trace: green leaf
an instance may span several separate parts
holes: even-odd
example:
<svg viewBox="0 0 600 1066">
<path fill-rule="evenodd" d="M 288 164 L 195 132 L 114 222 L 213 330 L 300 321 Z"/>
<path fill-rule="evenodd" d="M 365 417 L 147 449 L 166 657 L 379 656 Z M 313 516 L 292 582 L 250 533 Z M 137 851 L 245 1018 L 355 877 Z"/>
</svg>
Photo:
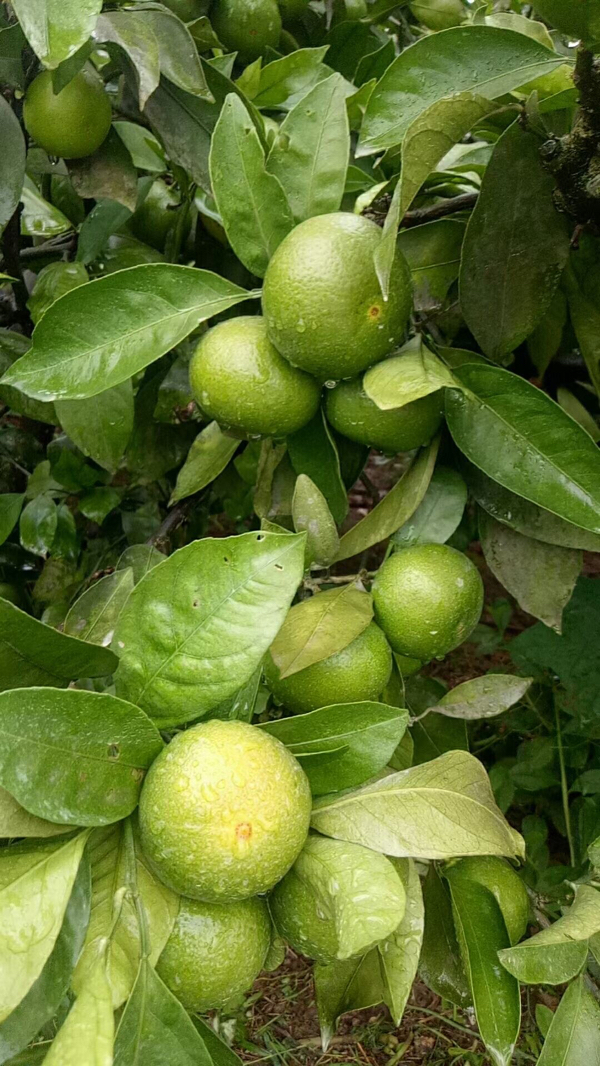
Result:
<svg viewBox="0 0 600 1066">
<path fill-rule="evenodd" d="M 111 674 L 117 665 L 117 658 L 110 650 L 80 641 L 57 631 L 37 620 L 7 601 L 0 599 L 0 648 L 2 652 L 2 663 L 0 667 L 0 691 L 27 686 L 46 686 L 64 687 L 76 678 L 99 677 Z"/>
<path fill-rule="evenodd" d="M 132 994 L 120 1020 L 115 1043 L 114 1066 L 163 1066 L 167 1063 L 171 1066 L 213 1066 L 213 1060 L 190 1017 L 181 1004 L 165 985 L 145 958 L 141 964 Z"/>
<path fill-rule="evenodd" d="M 454 441 L 469 460 L 500 484 L 571 523 L 594 533 L 600 533 L 600 453 L 587 433 L 563 412 L 546 394 L 515 374 L 484 364 L 468 364 L 453 370 L 464 389 L 446 389 L 446 417 Z"/>
<path fill-rule="evenodd" d="M 450 897 L 446 886 L 432 864 L 425 879 L 423 893 L 425 914 L 423 942 L 419 964 L 420 976 L 427 986 L 438 995 L 463 1008 L 471 1003 L 468 984 L 461 957 L 455 929 Z"/>
<path fill-rule="evenodd" d="M 107 11 L 98 18 L 94 32 L 95 41 L 113 43 L 125 53 L 133 65 L 138 88 L 138 99 L 140 110 L 144 109 L 146 103 L 159 84 L 160 78 L 159 45 L 150 23 L 132 11 Z"/>
<path fill-rule="evenodd" d="M 148 8 L 142 11 L 141 20 L 149 24 L 155 35 L 158 45 L 160 68 L 162 74 L 182 90 L 190 94 L 204 96 L 211 99 L 203 69 L 193 37 L 185 23 L 169 10 Z"/>
<path fill-rule="evenodd" d="M 19 519 L 25 495 L 16 493 L 7 493 L 5 494 L 0 494 L 0 545 L 4 543 L 12 531 Z"/>
<path fill-rule="evenodd" d="M 488 674 L 462 683 L 451 689 L 436 705 L 435 711 L 450 717 L 469 720 L 489 718 L 502 713 L 521 700 L 531 685 L 533 679 L 499 674 Z"/>
<path fill-rule="evenodd" d="M 229 463 L 239 446 L 239 440 L 226 436 L 221 430 L 217 422 L 213 421 L 202 429 L 192 444 L 185 462 L 178 474 L 176 485 L 170 500 L 170 505 L 205 488 L 216 479 Z"/>
<path fill-rule="evenodd" d="M 88 282 L 88 275 L 84 265 L 76 262 L 72 263 L 60 261 L 49 265 L 43 268 L 38 275 L 30 297 L 27 304 L 33 322 L 37 323 L 49 307 L 59 298 L 67 292 Z"/>
<path fill-rule="evenodd" d="M 71 827 L 52 823 L 31 814 L 23 808 L 11 794 L 4 789 L 0 787 L 0 838 L 6 839 L 25 838 L 43 839 L 59 835 L 69 831 Z"/>
<path fill-rule="evenodd" d="M 438 311 L 444 306 L 450 288 L 458 279 L 461 260 L 462 245 L 466 228 L 465 220 L 456 217 L 442 219 L 399 231 L 398 245 L 410 268 L 413 284 L 413 298 L 415 309 L 422 312 Z"/>
<path fill-rule="evenodd" d="M 95 644 L 110 646 L 117 620 L 134 586 L 133 569 L 127 568 L 115 572 L 102 578 L 84 592 L 75 602 L 69 610 L 63 625 L 64 633 Z"/>
<path fill-rule="evenodd" d="M 195 1015 L 192 1020 L 195 1027 L 202 1038 L 213 1060 L 214 1066 L 242 1066 L 241 1060 L 229 1046 L 216 1033 L 212 1026 Z"/>
<path fill-rule="evenodd" d="M 139 709 L 109 694 L 70 689 L 29 688 L 12 690 L 0 694 L 0 783 L 31 813 L 59 824 L 104 825 L 124 818 L 136 807 L 144 774 L 162 748 L 162 741 L 155 727 Z"/>
<path fill-rule="evenodd" d="M 3 96 L 0 102 L 0 137 L 3 147 L 2 158 L 0 162 L 0 236 L 8 223 L 19 203 L 25 174 L 26 145 L 22 130 L 16 115 Z"/>
<path fill-rule="evenodd" d="M 586 963 L 589 939 L 600 931 L 600 891 L 588 885 L 580 884 L 577 888 L 574 902 L 562 917 L 552 925 L 520 944 L 501 951 L 499 957 L 502 964 L 517 980 L 527 984 L 562 984 L 577 975 Z"/>
<path fill-rule="evenodd" d="M 89 849 L 92 871 L 92 897 L 90 921 L 82 953 L 73 978 L 73 987 L 76 992 L 82 991 L 107 950 L 109 963 L 109 980 L 114 1008 L 121 1006 L 129 996 L 133 988 L 142 956 L 138 919 L 130 882 L 126 841 L 123 824 L 95 831 L 91 837 Z M 139 847 L 135 840 L 135 877 L 138 893 L 145 913 L 150 941 L 150 965 L 155 965 L 171 933 L 179 907 L 179 897 L 159 881 L 144 863 Z"/>
<path fill-rule="evenodd" d="M 99 525 L 101 525 L 110 512 L 114 510 L 119 504 L 121 497 L 120 493 L 114 489 L 105 486 L 94 488 L 80 496 L 79 501 L 79 511 L 83 515 Z"/>
<path fill-rule="evenodd" d="M 161 723 L 179 724 L 205 714 L 235 692 L 253 674 L 280 627 L 303 575 L 304 535 L 260 533 L 196 541 L 179 550 L 145 576 L 135 588 L 119 618 L 114 640 L 122 658 L 116 675 L 117 693 L 140 706 Z"/>
<path fill-rule="evenodd" d="M 598 294 L 600 290 L 600 271 L 598 263 L 598 241 L 583 234 L 577 253 L 573 253 L 564 274 L 564 289 L 567 296 L 571 322 L 594 388 L 600 395 L 600 312 L 598 308 Z"/>
<path fill-rule="evenodd" d="M 560 386 L 557 390 L 557 401 L 563 410 L 582 426 L 589 434 L 597 445 L 600 439 L 600 427 L 593 416 L 579 399 L 568 389 Z"/>
<path fill-rule="evenodd" d="M 564 62 L 563 58 L 531 39 L 514 31 L 481 26 L 465 26 L 426 36 L 402 52 L 389 67 L 371 94 L 364 117 L 358 155 L 369 155 L 401 143 L 406 132 L 416 117 L 436 102 L 457 93 L 468 92 L 493 100 L 542 74 L 548 73 Z"/>
<path fill-rule="evenodd" d="M 439 443 L 438 437 L 426 448 L 422 449 L 408 470 L 384 498 L 368 515 L 342 536 L 337 561 L 344 560 L 360 553 L 387 538 L 405 523 L 413 514 L 425 496 L 434 469 Z"/>
<path fill-rule="evenodd" d="M 263 278 L 270 259 L 293 225 L 290 208 L 279 180 L 266 170 L 264 151 L 251 116 L 238 96 L 231 92 L 226 99 L 213 135 L 210 154 L 210 170 L 214 196 L 226 233 L 237 256 L 251 273 Z"/>
<path fill-rule="evenodd" d="M 401 222 L 424 182 L 450 149 L 457 143 L 482 119 L 494 110 L 494 105 L 482 96 L 470 92 L 455 93 L 447 99 L 438 100 L 415 117 L 407 130 L 402 144 L 401 167 L 400 177 L 384 224 L 383 237 L 375 252 L 375 264 L 383 295 L 388 297 L 392 267 L 396 251 L 396 239 Z"/>
<path fill-rule="evenodd" d="M 335 523 L 325 497 L 311 479 L 306 474 L 300 474 L 296 481 L 292 502 L 292 518 L 296 532 L 307 532 L 305 563 L 309 566 L 314 565 L 326 568 L 336 557 L 339 547 L 339 537 Z"/>
<path fill-rule="evenodd" d="M 188 452 L 196 432 L 195 423 L 171 424 L 155 421 L 154 416 L 163 375 L 162 369 L 158 369 L 156 373 L 146 376 L 135 397 L 134 406 L 134 426 L 125 457 L 127 467 L 144 483 L 160 480 L 168 472 L 181 464 Z M 153 527 L 142 539 L 155 532 Z"/>
<path fill-rule="evenodd" d="M 287 438 L 288 453 L 296 475 L 304 474 L 309 477 L 325 497 L 336 524 L 342 523 L 348 512 L 348 502 L 346 490 L 340 471 L 340 457 L 329 427 L 325 420 L 323 412 L 319 411 L 313 420 L 296 433 Z"/>
<path fill-rule="evenodd" d="M 146 128 L 133 122 L 123 121 L 115 121 L 113 126 L 129 152 L 135 167 L 139 169 L 161 174 L 167 169 L 166 158 L 162 146 L 156 137 Z"/>
<path fill-rule="evenodd" d="M 395 931 L 378 945 L 384 992 L 384 1000 L 388 1007 L 395 1025 L 400 1025 L 417 971 L 422 947 L 424 924 L 424 907 L 420 880 L 415 864 L 409 859 L 395 860 L 393 864 L 404 885 L 406 896 L 406 908 L 404 916 Z"/>
<path fill-rule="evenodd" d="M 155 263 L 118 271 L 68 293 L 49 309 L 34 331 L 32 348 L 10 368 L 3 381 L 39 399 L 82 399 L 96 395 L 130 378 L 180 342 L 201 322 L 249 298 L 249 293 L 211 272 L 183 266 Z"/>
<path fill-rule="evenodd" d="M 270 648 L 270 654 L 279 672 L 279 678 L 283 679 L 331 656 L 344 649 L 364 631 L 373 618 L 373 605 L 371 596 L 354 584 L 350 583 L 315 595 L 311 599 L 303 601 L 291 609 Z"/>
<path fill-rule="evenodd" d="M 4 849 L 0 861 L 0 917 L 2 932 L 0 939 L 0 1021 L 4 1021 L 21 1002 L 40 976 L 52 952 L 60 932 L 88 836 L 86 832 L 64 842 L 50 842 L 32 848 L 26 844 Z"/>
<path fill-rule="evenodd" d="M 256 107 L 272 110 L 291 110 L 308 92 L 316 83 L 328 76 L 331 72 L 322 61 L 327 51 L 326 47 L 297 49 L 288 55 L 269 63 L 261 69 L 258 87 L 252 101 Z"/>
<path fill-rule="evenodd" d="M 113 1066 L 114 1020 L 110 988 L 104 964 L 100 963 L 90 982 L 82 989 L 44 1059 L 44 1066 Z"/>
<path fill-rule="evenodd" d="M 471 991 L 478 1026 L 484 1043 L 495 1066 L 507 1066 L 511 1061 L 520 1026 L 521 1014 L 519 983 L 505 970 L 498 966 L 497 952 L 508 947 L 510 942 L 503 916 L 497 901 L 489 890 L 476 882 L 453 877 L 450 869 L 448 876 L 460 948 Z"/>
<path fill-rule="evenodd" d="M 111 128 L 108 135 L 99 147 L 90 155 L 80 159 L 69 160 L 69 175 L 76 193 L 83 199 L 110 200 L 119 204 L 131 212 L 135 211 L 138 200 L 138 178 L 129 153 L 117 133 Z"/>
<path fill-rule="evenodd" d="M 28 503 L 21 513 L 19 525 L 20 539 L 22 547 L 32 553 L 43 557 L 47 556 L 52 548 L 57 530 L 58 518 L 57 506 L 52 498 L 47 495 L 39 495 Z"/>
<path fill-rule="evenodd" d="M 33 50 L 45 67 L 55 69 L 60 63 L 74 55 L 86 42 L 92 33 L 102 6 L 102 0 L 15 0 L 13 6 L 21 27 Z"/>
<path fill-rule="evenodd" d="M 132 567 L 134 584 L 136 584 L 152 569 L 160 563 L 165 561 L 166 556 L 154 546 L 149 544 L 137 544 L 129 547 L 123 552 L 118 561 L 117 566 L 117 570 L 122 570 Z"/>
<path fill-rule="evenodd" d="M 577 550 L 548 544 L 526 537 L 496 520 L 484 510 L 479 511 L 479 534 L 486 562 L 492 572 L 523 609 L 560 633 L 562 628 L 562 616 L 564 608 L 570 599 L 582 567 L 582 553 Z"/>
<path fill-rule="evenodd" d="M 322 1047 L 326 1051 L 332 1039 L 338 1018 L 347 1012 L 364 1009 L 382 1002 L 385 992 L 382 982 L 379 954 L 374 950 L 359 958 L 327 964 L 316 964 L 313 971 L 314 977 L 316 1001 L 321 1031 Z"/>
<path fill-rule="evenodd" d="M 335 74 L 316 85 L 286 116 L 273 143 L 267 159 L 267 169 L 279 179 L 290 206 L 295 224 L 314 216 L 339 210 L 344 191 L 350 148 L 350 137 L 346 105 L 346 86 L 341 74 Z"/>
<path fill-rule="evenodd" d="M 551 304 L 569 255 L 570 237 L 566 216 L 557 211 L 553 201 L 554 179 L 542 165 L 539 138 L 516 121 L 499 139 L 485 173 L 478 201 L 468 223 L 464 241 L 460 283 L 461 305 L 466 322 L 484 353 L 493 361 L 502 362 L 537 328 Z"/>
<path fill-rule="evenodd" d="M 56 403 L 56 412 L 63 429 L 84 455 L 91 457 L 102 467 L 112 472 L 116 470 L 125 451 L 133 430 L 134 416 L 134 404 L 132 383 L 129 379 L 91 398 L 79 400 L 61 400 Z"/>
<path fill-rule="evenodd" d="M 34 182 L 26 175 L 24 181 L 21 197 L 23 208 L 20 222 L 21 234 L 26 236 L 50 238 L 61 235 L 72 230 L 73 226 L 69 219 L 56 207 L 43 198 Z"/>
<path fill-rule="evenodd" d="M 469 751 L 466 723 L 458 719 L 451 719 L 433 711 L 420 720 L 413 723 L 410 733 L 414 746 L 412 759 L 409 765 L 418 765 L 430 761 L 447 752 L 457 750 Z M 394 765 L 394 769 L 403 769 L 404 767 Z"/>
<path fill-rule="evenodd" d="M 313 794 L 317 795 L 357 786 L 378 774 L 387 764 L 404 735 L 408 719 L 408 711 L 373 702 L 351 704 L 341 704 L 263 724 L 260 727 L 284 743 L 300 761 L 309 778 Z M 336 751 L 334 764 L 311 764 L 310 754 Z"/>
<path fill-rule="evenodd" d="M 192 96 L 163 78 L 159 86 L 148 100 L 144 112 L 163 145 L 169 158 L 175 161 L 189 173 L 191 178 L 206 192 L 210 192 L 209 157 L 211 135 L 217 121 L 219 110 L 216 105 L 199 96 Z"/>
<path fill-rule="evenodd" d="M 57 1013 L 69 986 L 72 973 L 82 948 L 90 915 L 91 888 L 89 863 L 84 855 L 77 872 L 56 942 L 40 974 L 22 1001 L 0 1025 L 0 1062 L 4 1063 L 22 1050 Z"/>
<path fill-rule="evenodd" d="M 444 544 L 457 529 L 461 521 L 467 500 L 467 488 L 460 474 L 451 467 L 438 466 L 434 471 L 424 498 L 412 516 L 392 537 L 393 543 L 401 548 L 413 545 L 431 543 Z"/>
<path fill-rule="evenodd" d="M 401 352 L 379 363 L 367 371 L 363 380 L 363 386 L 369 398 L 383 410 L 396 409 L 447 386 L 451 387 L 457 383 L 448 368 L 420 341 L 409 341 Z"/>
<path fill-rule="evenodd" d="M 453 751 L 425 764 L 386 777 L 343 795 L 318 799 L 313 807 L 312 826 L 323 834 L 361 844 L 391 856 L 430 859 L 441 859 L 457 855 L 495 854 L 510 857 L 523 854 L 523 841 L 507 823 L 495 803 L 487 775 L 478 760 L 466 752 Z"/>
<path fill-rule="evenodd" d="M 567 988 L 553 1017 L 537 1066 L 589 1066 L 600 1061 L 600 1008 L 595 998 L 587 988 L 583 978 L 578 978 Z"/>
</svg>

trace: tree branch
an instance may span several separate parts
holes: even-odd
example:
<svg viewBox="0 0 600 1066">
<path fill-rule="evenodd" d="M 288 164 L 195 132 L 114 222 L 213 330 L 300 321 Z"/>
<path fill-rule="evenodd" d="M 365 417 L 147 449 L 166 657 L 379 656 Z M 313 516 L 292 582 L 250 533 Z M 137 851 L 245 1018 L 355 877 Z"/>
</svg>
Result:
<svg viewBox="0 0 600 1066">
<path fill-rule="evenodd" d="M 452 215 L 462 211 L 473 209 L 477 202 L 479 193 L 475 192 L 462 194 L 458 196 L 432 205 L 407 212 L 401 222 L 401 228 L 409 228 Z"/>
</svg>

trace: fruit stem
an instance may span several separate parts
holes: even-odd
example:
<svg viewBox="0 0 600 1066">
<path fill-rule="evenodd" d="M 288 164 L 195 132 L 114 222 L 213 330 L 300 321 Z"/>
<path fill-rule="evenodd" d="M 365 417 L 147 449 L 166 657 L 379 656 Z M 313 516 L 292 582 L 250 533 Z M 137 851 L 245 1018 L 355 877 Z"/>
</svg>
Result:
<svg viewBox="0 0 600 1066">
<path fill-rule="evenodd" d="M 126 863 L 125 877 L 128 891 L 133 901 L 136 911 L 140 938 L 141 962 L 150 956 L 150 937 L 147 917 L 145 908 L 139 892 L 137 877 L 135 840 L 130 816 L 124 821 L 124 839 Z"/>
<path fill-rule="evenodd" d="M 564 756 L 559 708 L 555 697 L 553 701 L 554 705 L 557 743 L 560 769 L 562 801 L 566 832 L 569 848 L 571 866 L 575 867 L 576 861 L 571 822 L 569 804 L 569 793 Z"/>
</svg>

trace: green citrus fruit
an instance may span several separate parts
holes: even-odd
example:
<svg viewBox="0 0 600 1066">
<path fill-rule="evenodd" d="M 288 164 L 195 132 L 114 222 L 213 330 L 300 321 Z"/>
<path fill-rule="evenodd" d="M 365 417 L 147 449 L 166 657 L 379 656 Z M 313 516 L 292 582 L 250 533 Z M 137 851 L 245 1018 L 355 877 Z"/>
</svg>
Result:
<svg viewBox="0 0 600 1066">
<path fill-rule="evenodd" d="M 209 417 L 217 420 L 222 427 L 244 437 L 282 437 L 294 432 L 311 420 L 319 407 L 320 387 L 313 378 L 292 366 L 281 357 L 268 338 L 264 318 L 257 316 L 240 316 L 220 323 L 202 337 L 190 364 L 190 381 L 193 394 L 200 407 Z"/>
<path fill-rule="evenodd" d="M 372 221 L 351 213 L 339 212 L 310 218 L 299 225 L 283 240 L 270 261 L 264 281 L 263 306 L 270 338 L 282 355 L 294 365 L 313 374 L 322 381 L 352 377 L 387 355 L 403 336 L 411 309 L 411 279 L 405 260 L 397 253 L 392 270 L 390 296 L 387 302 L 382 297 L 374 266 L 373 255 L 381 240 L 382 232 Z"/>
<path fill-rule="evenodd" d="M 360 870 L 365 850 L 361 845 L 331 839 L 311 834 L 299 861 L 273 891 L 270 897 L 270 908 L 278 932 L 295 950 L 307 957 L 322 963 L 329 963 L 348 956 L 341 953 L 334 915 L 325 913 L 317 891 L 302 878 L 301 863 L 305 852 L 310 853 L 311 859 L 323 870 L 324 878 L 333 871 L 352 869 L 356 880 L 355 890 L 357 894 L 367 887 L 380 908 L 372 920 L 373 944 L 364 946 L 364 952 L 393 932 L 403 919 L 407 898 L 400 876 L 395 875 L 390 860 L 380 854 L 371 852 L 369 856 L 368 876 L 378 884 L 360 885 Z M 343 892 L 348 893 L 348 887 L 334 881 L 335 873 L 327 885 L 334 906 L 337 895 L 343 907 Z"/>
<path fill-rule="evenodd" d="M 139 812 L 143 848 L 159 877 L 174 890 L 189 897 L 210 902 L 232 902 L 268 891 L 290 868 L 302 848 L 308 832 L 311 806 L 310 785 L 298 762 L 283 744 L 259 729 L 242 722 L 212 720 L 179 733 L 155 760 L 143 784 Z"/>
<path fill-rule="evenodd" d="M 162 0 L 164 6 L 180 18 L 183 22 L 188 23 L 207 14 L 210 4 L 210 0 Z"/>
<path fill-rule="evenodd" d="M 111 273 L 134 266 L 157 262 L 164 262 L 164 256 L 154 248 L 127 235 L 115 234 L 109 238 L 106 246 L 94 264 L 93 271 L 97 276 Z"/>
<path fill-rule="evenodd" d="M 276 0 L 215 0 L 210 13 L 211 23 L 220 41 L 228 51 L 237 52 L 239 61 L 244 64 L 251 63 L 265 52 L 267 47 L 276 48 L 281 34 L 282 22 Z"/>
<path fill-rule="evenodd" d="M 435 657 L 442 657 L 465 641 L 479 620 L 483 604 L 483 584 L 477 568 L 464 554 L 446 545 L 427 544 L 410 547 L 393 554 L 379 569 L 372 588 L 376 619 L 394 650 L 411 658 L 427 661 Z"/>
<path fill-rule="evenodd" d="M 362 633 L 343 649 L 335 654 L 283 679 L 279 679 L 279 672 L 270 654 L 266 657 L 264 669 L 267 683 L 275 698 L 294 714 L 305 713 L 321 707 L 335 704 L 377 700 L 388 683 L 392 665 L 391 649 L 383 633 L 375 623 L 370 623 Z"/>
<path fill-rule="evenodd" d="M 335 388 L 325 390 L 325 408 L 328 420 L 337 432 L 354 441 L 390 453 L 409 451 L 427 443 L 434 435 L 442 422 L 442 405 L 439 392 L 418 399 L 400 408 L 389 410 L 382 410 L 369 398 L 363 388 L 361 379 L 357 378 L 350 381 L 339 382 Z"/>
<path fill-rule="evenodd" d="M 284 24 L 291 21 L 301 18 L 306 12 L 308 8 L 309 0 L 278 0 L 278 5 Z"/>
<path fill-rule="evenodd" d="M 157 964 L 158 974 L 187 1010 L 198 1013 L 222 1008 L 249 989 L 262 969 L 271 942 L 271 924 L 265 900 L 254 897 L 234 903 L 211 903 L 182 899 L 173 930 Z"/>
<path fill-rule="evenodd" d="M 468 14 L 463 0 L 412 0 L 409 6 L 412 13 L 417 20 L 430 30 L 437 31 L 443 30 L 457 26 L 466 21 Z"/>
<path fill-rule="evenodd" d="M 181 201 L 174 189 L 166 184 L 162 179 L 155 179 L 143 203 L 135 212 L 131 218 L 129 224 L 131 231 L 137 239 L 155 248 L 160 252 L 164 252 L 167 238 L 170 232 L 177 224 Z"/>
<path fill-rule="evenodd" d="M 552 26 L 564 34 L 576 39 L 592 42 L 600 41 L 600 6 L 597 0 L 533 0 L 533 5 L 538 14 Z"/>
<path fill-rule="evenodd" d="M 54 94 L 52 84 L 52 72 L 47 70 L 38 75 L 28 88 L 25 98 L 23 115 L 26 128 L 31 137 L 50 155 L 66 158 L 79 158 L 89 155 L 97 149 L 107 136 L 111 123 L 111 104 L 100 78 L 92 70 L 85 69 L 76 75 L 58 94 Z"/>
<path fill-rule="evenodd" d="M 517 944 L 525 935 L 530 918 L 530 902 L 526 888 L 522 880 L 512 866 L 504 859 L 493 856 L 474 856 L 458 860 L 447 867 L 452 880 L 465 878 L 476 882 L 484 886 L 495 896 L 503 915 L 511 943 Z"/>
</svg>

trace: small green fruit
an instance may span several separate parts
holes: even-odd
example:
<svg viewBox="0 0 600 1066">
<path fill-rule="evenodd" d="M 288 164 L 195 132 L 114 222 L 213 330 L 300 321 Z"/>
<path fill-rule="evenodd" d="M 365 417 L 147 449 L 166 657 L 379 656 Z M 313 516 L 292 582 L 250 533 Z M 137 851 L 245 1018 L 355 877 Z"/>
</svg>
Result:
<svg viewBox="0 0 600 1066">
<path fill-rule="evenodd" d="M 420 398 L 402 407 L 391 410 L 382 410 L 368 396 L 362 387 L 362 379 L 340 382 L 334 389 L 325 389 L 325 408 L 328 420 L 337 432 L 358 443 L 381 450 L 390 454 L 412 450 L 428 442 L 438 430 L 442 420 L 442 404 L 439 392 Z"/>
<path fill-rule="evenodd" d="M 249 64 L 264 54 L 267 47 L 276 48 L 281 34 L 282 22 L 276 0 L 215 0 L 210 12 L 210 16 L 213 27 L 220 41 L 228 51 L 237 52 L 240 63 Z"/>
<path fill-rule="evenodd" d="M 175 190 L 159 178 L 154 181 L 143 203 L 135 212 L 129 222 L 129 227 L 136 238 L 164 253 L 167 238 L 172 229 L 176 226 L 181 208 L 181 201 Z"/>
<path fill-rule="evenodd" d="M 426 27 L 434 32 L 447 29 L 460 25 L 468 19 L 468 11 L 463 0 L 411 0 L 410 9 L 415 18 Z"/>
<path fill-rule="evenodd" d="M 207 903 L 182 898 L 179 911 L 171 936 L 158 961 L 156 972 L 188 1011 L 196 1013 L 222 1008 L 249 989 L 262 969 L 271 942 L 271 925 L 268 909 L 264 900 L 255 897 L 235 903 Z"/>
<path fill-rule="evenodd" d="M 101 80 L 92 70 L 87 68 L 74 76 L 59 94 L 54 94 L 52 82 L 52 71 L 46 70 L 37 76 L 28 88 L 25 98 L 23 115 L 26 128 L 31 137 L 50 155 L 73 159 L 87 156 L 94 152 L 106 138 L 111 124 L 111 105 Z"/>
</svg>

